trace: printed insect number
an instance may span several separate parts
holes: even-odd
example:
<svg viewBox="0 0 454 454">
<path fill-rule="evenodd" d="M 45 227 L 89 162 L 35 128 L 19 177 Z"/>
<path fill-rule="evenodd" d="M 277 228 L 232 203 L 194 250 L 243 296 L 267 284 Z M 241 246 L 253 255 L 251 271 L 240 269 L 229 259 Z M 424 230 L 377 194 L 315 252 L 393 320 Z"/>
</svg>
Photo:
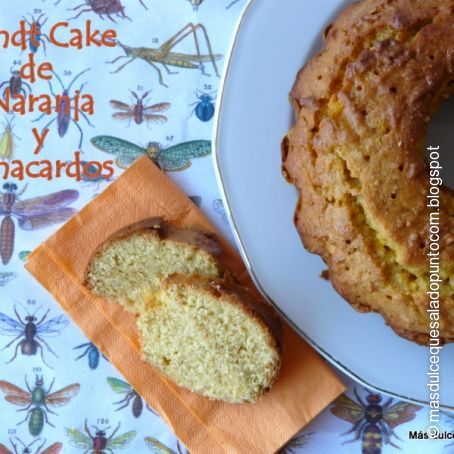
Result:
<svg viewBox="0 0 454 454">
<path fill-rule="evenodd" d="M 97 424 L 103 424 L 101 425 L 108 424 L 109 424 L 109 419 L 107 418 L 98 418 L 97 420 Z"/>
<path fill-rule="evenodd" d="M 169 135 L 171 136 L 166 136 L 166 140 L 169 142 L 173 141 L 174 137 L 173 135 Z"/>
<path fill-rule="evenodd" d="M 36 304 L 36 300 L 29 300 L 31 299 L 27 300 L 27 304 L 30 305 L 34 305 Z"/>
<path fill-rule="evenodd" d="M 22 65 L 22 60 L 14 60 L 13 63 L 13 65 Z"/>
<path fill-rule="evenodd" d="M 155 37 L 156 38 L 152 38 L 152 43 L 158 43 L 159 41 L 159 39 Z"/>
<path fill-rule="evenodd" d="M 42 368 L 40 367 L 33 367 L 32 370 L 34 373 L 38 373 L 42 372 Z"/>
<path fill-rule="evenodd" d="M 72 71 L 70 70 L 64 70 L 63 75 L 66 76 L 70 76 L 72 75 Z"/>
<path fill-rule="evenodd" d="M 212 85 L 210 84 L 204 84 L 203 88 L 205 89 L 203 90 L 212 90 Z"/>
<path fill-rule="evenodd" d="M 16 429 L 12 428 L 11 428 L 7 430 L 8 435 L 15 435 L 16 433 Z"/>
<path fill-rule="evenodd" d="M 39 14 L 43 11 L 40 9 L 36 8 L 33 10 L 34 14 Z"/>
</svg>

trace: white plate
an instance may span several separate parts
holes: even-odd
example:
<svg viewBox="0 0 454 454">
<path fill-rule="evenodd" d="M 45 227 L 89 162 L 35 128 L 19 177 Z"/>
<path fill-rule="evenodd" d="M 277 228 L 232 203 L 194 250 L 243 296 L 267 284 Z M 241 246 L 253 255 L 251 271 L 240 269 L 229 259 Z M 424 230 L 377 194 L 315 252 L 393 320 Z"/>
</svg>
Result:
<svg viewBox="0 0 454 454">
<path fill-rule="evenodd" d="M 229 63 L 224 75 L 215 133 L 215 163 L 221 188 L 224 192 L 224 200 L 240 250 L 256 283 L 263 293 L 292 323 L 299 333 L 325 357 L 344 372 L 371 389 L 403 399 L 425 404 L 428 400 L 427 375 L 429 364 L 427 349 L 400 338 L 375 314 L 358 314 L 333 289 L 330 283 L 318 277 L 325 266 L 320 258 L 305 252 L 292 221 L 297 198 L 295 189 L 284 181 L 281 174 L 280 143 L 282 137 L 291 124 L 291 111 L 287 99 L 297 71 L 320 47 L 320 36 L 325 27 L 349 2 L 334 0 L 254 0 L 246 8 L 233 43 Z M 454 344 L 443 348 L 441 355 L 441 399 L 444 406 L 454 408 L 454 387 L 450 386 L 454 372 Z"/>
</svg>

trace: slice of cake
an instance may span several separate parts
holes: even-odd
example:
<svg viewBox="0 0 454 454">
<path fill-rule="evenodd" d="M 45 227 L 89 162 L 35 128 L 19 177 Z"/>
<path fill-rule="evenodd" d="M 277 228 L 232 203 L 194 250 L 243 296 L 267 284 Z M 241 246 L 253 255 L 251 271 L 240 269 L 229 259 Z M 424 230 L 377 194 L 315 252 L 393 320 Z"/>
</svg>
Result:
<svg viewBox="0 0 454 454">
<path fill-rule="evenodd" d="M 160 219 L 151 219 L 139 223 L 117 233 L 103 244 L 93 255 L 87 267 L 86 283 L 95 295 L 117 301 L 130 311 L 136 314 L 142 312 L 145 296 L 156 291 L 166 277 L 175 273 L 186 275 L 200 275 L 210 277 L 220 276 L 221 270 L 217 257 L 222 253 L 220 247 L 214 235 L 197 228 L 185 228 L 172 225 L 164 222 Z"/>
<path fill-rule="evenodd" d="M 255 401 L 269 389 L 277 377 L 280 366 L 279 322 L 271 308 L 256 299 L 248 289 L 234 283 L 232 279 L 211 279 L 207 277 L 174 275 L 166 279 L 158 291 L 148 295 L 144 309 L 139 315 L 137 323 L 141 336 L 142 349 L 145 359 L 179 385 L 213 399 L 218 399 L 234 403 Z"/>
</svg>

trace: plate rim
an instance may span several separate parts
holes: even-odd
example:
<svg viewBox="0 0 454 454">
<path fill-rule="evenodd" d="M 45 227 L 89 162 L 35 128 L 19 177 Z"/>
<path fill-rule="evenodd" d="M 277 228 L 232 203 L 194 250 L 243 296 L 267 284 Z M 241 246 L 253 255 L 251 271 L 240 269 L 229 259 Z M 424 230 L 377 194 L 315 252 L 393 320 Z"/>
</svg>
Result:
<svg viewBox="0 0 454 454">
<path fill-rule="evenodd" d="M 220 138 L 220 131 L 222 120 L 222 114 L 224 102 L 224 94 L 225 84 L 228 77 L 239 35 L 253 4 L 257 3 L 261 0 L 248 0 L 241 12 L 233 31 L 232 37 L 226 55 L 226 62 L 223 69 L 218 91 L 218 100 L 213 121 L 214 125 L 212 135 L 212 159 L 219 190 L 223 201 L 230 227 L 241 256 L 248 272 L 255 285 L 262 295 L 279 313 L 288 324 L 313 348 L 334 367 L 339 370 L 353 380 L 368 389 L 400 400 L 427 407 L 430 405 L 428 401 L 419 399 L 409 396 L 400 394 L 373 384 L 358 375 L 324 349 L 293 322 L 278 305 L 267 293 L 261 285 L 256 275 L 253 267 L 245 248 L 238 228 L 232 213 L 230 202 L 226 191 L 219 158 Z M 440 408 L 447 410 L 454 410 L 454 406 L 452 406 L 440 403 Z"/>
</svg>

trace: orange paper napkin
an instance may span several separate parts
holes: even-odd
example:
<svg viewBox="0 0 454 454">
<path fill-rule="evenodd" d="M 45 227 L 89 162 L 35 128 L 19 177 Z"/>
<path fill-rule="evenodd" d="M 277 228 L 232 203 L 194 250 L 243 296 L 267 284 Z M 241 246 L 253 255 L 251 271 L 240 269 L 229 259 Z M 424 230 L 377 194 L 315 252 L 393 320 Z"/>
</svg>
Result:
<svg viewBox="0 0 454 454">
<path fill-rule="evenodd" d="M 211 231 L 216 231 L 190 200 L 147 157 L 142 157 L 100 195 L 83 209 L 28 257 L 26 268 L 56 299 L 62 307 L 117 368 L 134 388 L 165 420 L 175 433 L 193 454 L 273 453 L 279 448 L 343 391 L 344 387 L 319 356 L 286 325 L 283 330 L 284 357 L 281 374 L 273 389 L 255 404 L 228 404 L 207 399 L 178 387 L 141 360 L 138 338 L 133 317 L 116 304 L 93 297 L 83 285 L 84 273 L 89 259 L 96 247 L 119 229 L 145 219 L 158 216 L 172 222 L 189 225 L 199 225 Z M 221 260 L 244 285 L 252 285 L 240 257 L 218 234 L 224 253 Z"/>
</svg>

